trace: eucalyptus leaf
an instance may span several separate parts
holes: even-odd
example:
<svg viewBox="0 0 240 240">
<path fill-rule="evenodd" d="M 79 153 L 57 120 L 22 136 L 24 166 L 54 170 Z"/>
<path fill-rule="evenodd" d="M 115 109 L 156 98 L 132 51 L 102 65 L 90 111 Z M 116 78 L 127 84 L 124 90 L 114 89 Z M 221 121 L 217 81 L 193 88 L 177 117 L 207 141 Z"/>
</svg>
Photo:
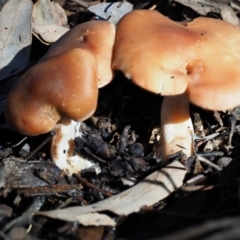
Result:
<svg viewBox="0 0 240 240">
<path fill-rule="evenodd" d="M 1 54 L 0 63 L 0 80 L 4 79 L 21 71 L 26 67 L 29 60 L 32 39 L 31 30 L 32 0 L 9 0 L 2 9 L 0 13 L 0 56 Z"/>
</svg>

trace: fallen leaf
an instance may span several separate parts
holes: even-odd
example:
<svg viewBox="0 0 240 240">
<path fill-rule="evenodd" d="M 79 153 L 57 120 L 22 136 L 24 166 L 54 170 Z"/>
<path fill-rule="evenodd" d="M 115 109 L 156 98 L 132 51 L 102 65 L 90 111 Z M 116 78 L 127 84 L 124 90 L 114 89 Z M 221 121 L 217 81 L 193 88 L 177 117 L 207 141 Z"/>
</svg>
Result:
<svg viewBox="0 0 240 240">
<path fill-rule="evenodd" d="M 100 214 L 96 212 L 92 213 L 88 213 L 81 215 L 76 216 L 76 220 L 81 224 L 85 226 L 91 225 L 96 226 L 115 226 L 115 221 L 113 220 L 108 216 L 104 214 Z"/>
<path fill-rule="evenodd" d="M 33 9 L 32 18 L 32 30 L 34 35 L 43 43 L 47 45 L 57 40 L 64 34 L 69 30 L 68 25 L 67 18 L 65 13 L 62 7 L 53 1 L 45 0 L 38 0 L 34 5 Z"/>
<path fill-rule="evenodd" d="M 29 60 L 31 47 L 32 38 L 31 31 L 31 22 L 32 4 L 32 0 L 9 0 L 2 9 L 0 13 L 0 56 L 1 54 L 0 63 L 0 80 L 4 79 L 21 71 L 26 67 Z"/>
<path fill-rule="evenodd" d="M 36 187 L 49 185 L 49 183 L 39 177 L 33 169 L 46 169 L 46 175 L 52 177 L 53 181 L 55 181 L 55 176 L 59 182 L 62 181 L 61 178 L 62 171 L 54 164 L 49 162 L 43 161 L 25 162 L 21 159 L 16 158 L 12 157 L 13 158 L 8 158 L 3 156 L 5 158 L 1 160 L 0 169 L 0 187 L 5 189 L 20 188 Z M 62 185 L 65 182 L 61 182 Z"/>
<path fill-rule="evenodd" d="M 133 6 L 131 3 L 127 2 L 122 2 L 108 3 L 105 2 L 97 4 L 89 7 L 88 10 L 96 14 L 96 15 L 100 20 L 102 19 L 106 20 L 115 24 L 119 23 L 118 22 L 124 15 L 133 10 Z"/>
<path fill-rule="evenodd" d="M 119 194 L 104 200 L 88 206 L 74 207 L 63 209 L 50 211 L 46 211 L 37 213 L 37 214 L 42 215 L 53 218 L 68 221 L 78 221 L 85 225 L 94 225 L 99 226 L 99 225 L 95 218 L 84 218 L 84 215 L 96 212 L 105 211 L 107 210 L 115 213 L 119 215 L 127 215 L 134 212 L 140 211 L 142 207 L 146 206 L 150 206 L 163 199 L 167 197 L 171 193 L 177 189 L 181 186 L 186 173 L 185 168 L 178 162 L 176 161 L 163 168 L 154 172 L 147 177 L 139 183 L 133 187 Z M 116 223 L 101 218 L 101 225 L 114 226 Z M 89 219 L 83 223 L 83 219 Z"/>
<path fill-rule="evenodd" d="M 194 0 L 175 0 L 175 1 L 180 3 L 191 8 L 200 14 L 204 16 L 211 12 L 214 12 L 220 14 L 223 20 L 227 22 L 231 23 L 235 25 L 239 25 L 239 19 L 233 9 L 226 4 L 214 2 L 209 0 L 200 0 L 202 1 Z"/>
</svg>

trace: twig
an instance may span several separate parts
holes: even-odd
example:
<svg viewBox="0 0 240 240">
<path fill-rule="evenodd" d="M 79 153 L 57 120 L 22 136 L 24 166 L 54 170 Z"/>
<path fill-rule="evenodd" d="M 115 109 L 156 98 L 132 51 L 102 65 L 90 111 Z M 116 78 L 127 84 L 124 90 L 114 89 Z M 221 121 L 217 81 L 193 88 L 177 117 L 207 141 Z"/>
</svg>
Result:
<svg viewBox="0 0 240 240">
<path fill-rule="evenodd" d="M 32 151 L 25 160 L 27 163 L 33 155 L 42 148 L 45 144 L 51 140 L 56 133 L 55 131 L 51 131 L 45 140 L 36 148 L 34 148 L 36 149 Z"/>
<path fill-rule="evenodd" d="M 74 177 L 78 180 L 84 185 L 87 187 L 95 190 L 102 193 L 105 197 L 109 197 L 113 196 L 112 194 L 97 187 L 89 182 L 85 179 L 81 177 L 81 176 L 74 173 L 73 176 Z"/>
<path fill-rule="evenodd" d="M 81 191 L 82 189 L 82 185 L 80 184 L 68 184 L 64 185 L 58 184 L 52 184 L 50 185 L 35 187 L 31 187 L 25 188 L 18 190 L 19 195 L 20 194 L 22 194 L 26 197 L 43 196 L 49 196 L 56 195 L 60 193 L 66 193 L 71 194 L 72 190 L 76 192 L 77 190 Z"/>
<path fill-rule="evenodd" d="M 90 151 L 90 149 L 86 147 L 84 147 L 84 149 L 88 155 L 89 155 L 95 159 L 96 160 L 102 163 L 105 163 L 106 165 L 107 161 L 99 157 Z"/>
<path fill-rule="evenodd" d="M 220 157 L 224 156 L 224 152 L 220 151 L 213 151 L 211 152 L 202 152 L 198 153 L 199 156 L 206 157 Z"/>
<path fill-rule="evenodd" d="M 228 142 L 228 146 L 225 147 L 228 149 L 228 150 L 233 148 L 232 143 L 232 139 L 234 132 L 237 121 L 237 120 L 234 115 L 230 115 L 229 114 L 228 119 L 230 126 L 230 130 Z"/>
<path fill-rule="evenodd" d="M 221 171 L 222 169 L 222 168 L 213 163 L 209 160 L 199 155 L 196 155 L 197 159 L 202 162 L 206 163 L 217 170 L 217 171 Z"/>
<path fill-rule="evenodd" d="M 217 187 L 214 185 L 195 185 L 197 186 L 189 185 L 185 185 L 187 186 L 182 186 L 179 190 L 183 191 L 184 192 L 188 192 L 203 191 L 208 191 L 213 189 Z"/>
<path fill-rule="evenodd" d="M 12 148 L 14 148 L 18 146 L 22 143 L 28 138 L 26 137 L 24 137 L 21 141 L 13 145 Z"/>
</svg>

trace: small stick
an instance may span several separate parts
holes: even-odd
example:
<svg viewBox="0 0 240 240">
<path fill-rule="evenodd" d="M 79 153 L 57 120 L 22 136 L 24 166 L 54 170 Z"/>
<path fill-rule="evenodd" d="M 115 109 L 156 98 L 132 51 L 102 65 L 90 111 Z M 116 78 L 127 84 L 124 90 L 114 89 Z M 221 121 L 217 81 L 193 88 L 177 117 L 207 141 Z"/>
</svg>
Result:
<svg viewBox="0 0 240 240">
<path fill-rule="evenodd" d="M 224 154 L 224 152 L 220 151 L 214 151 L 210 152 L 201 152 L 197 154 L 201 156 L 204 157 L 222 157 Z"/>
<path fill-rule="evenodd" d="M 228 120 L 230 124 L 230 130 L 228 144 L 228 148 L 233 148 L 232 145 L 232 139 L 234 132 L 235 127 L 237 122 L 237 120 L 234 115 L 229 115 L 228 118 Z"/>
<path fill-rule="evenodd" d="M 45 140 L 36 148 L 31 152 L 25 160 L 27 163 L 33 155 L 42 148 L 45 144 L 51 140 L 56 133 L 55 131 L 51 131 Z"/>
<path fill-rule="evenodd" d="M 26 137 L 24 137 L 21 141 L 13 145 L 12 148 L 14 148 L 18 146 L 22 143 L 28 138 Z"/>
<path fill-rule="evenodd" d="M 63 185 L 59 184 L 50 184 L 50 185 L 34 187 L 29 187 L 21 189 L 18 190 L 18 193 L 23 195 L 26 197 L 45 196 L 57 196 L 57 195 L 62 193 L 67 194 L 71 194 L 72 191 L 75 190 L 81 191 L 82 189 L 82 184 L 67 184 Z"/>
<path fill-rule="evenodd" d="M 86 147 L 84 147 L 84 149 L 86 152 L 88 154 L 96 160 L 102 163 L 107 163 L 107 161 L 99 157 L 90 151 L 90 149 Z"/>
<path fill-rule="evenodd" d="M 197 159 L 202 162 L 206 163 L 210 166 L 216 169 L 217 171 L 221 171 L 223 169 L 221 168 L 215 164 L 213 163 L 209 160 L 199 155 L 196 155 Z"/>
<path fill-rule="evenodd" d="M 113 196 L 112 194 L 97 187 L 91 183 L 89 182 L 85 179 L 81 177 L 81 176 L 74 173 L 73 176 L 74 177 L 78 180 L 84 185 L 90 188 L 102 193 L 105 197 L 109 197 Z"/>
</svg>

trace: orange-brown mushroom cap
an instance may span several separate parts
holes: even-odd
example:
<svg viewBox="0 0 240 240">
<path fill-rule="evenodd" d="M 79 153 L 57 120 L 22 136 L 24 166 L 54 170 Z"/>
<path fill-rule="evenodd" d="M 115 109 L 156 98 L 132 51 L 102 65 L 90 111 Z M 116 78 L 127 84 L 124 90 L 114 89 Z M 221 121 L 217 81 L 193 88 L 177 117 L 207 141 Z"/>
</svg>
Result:
<svg viewBox="0 0 240 240">
<path fill-rule="evenodd" d="M 24 74 L 10 93 L 6 102 L 5 111 L 5 117 L 7 121 L 12 127 L 16 131 L 26 135 L 32 136 L 42 134 L 50 131 L 54 128 L 56 123 L 63 117 L 71 118 L 76 121 L 80 121 L 84 120 L 92 115 L 96 109 L 98 94 L 97 69 L 96 59 L 88 50 L 82 49 L 72 49 L 54 57 L 48 59 L 35 65 Z"/>
<path fill-rule="evenodd" d="M 240 28 L 229 23 L 219 20 L 207 18 L 198 18 L 184 26 L 177 23 L 165 17 L 156 11 L 142 10 L 136 10 L 124 16 L 120 21 L 117 28 L 113 67 L 115 69 L 121 70 L 127 78 L 132 79 L 133 82 L 146 90 L 161 94 L 165 96 L 180 94 L 187 90 L 191 102 L 204 108 L 212 110 L 224 110 L 232 108 L 240 104 L 240 92 L 238 89 L 240 86 Z"/>
<path fill-rule="evenodd" d="M 225 110 L 233 108 L 240 104 L 240 47 L 239 49 L 240 41 L 240 28 L 229 23 L 220 20 L 208 18 L 198 18 L 188 24 L 189 31 L 197 32 L 200 35 L 195 48 L 196 57 L 191 61 L 190 60 L 187 67 L 188 71 L 189 81 L 187 91 L 191 102 L 206 109 L 213 110 Z"/>
<path fill-rule="evenodd" d="M 190 47 L 194 41 L 194 37 L 185 28 L 179 28 L 178 24 L 171 21 L 162 15 L 155 11 L 143 10 L 136 10 L 125 15 L 119 22 L 117 26 L 116 38 L 113 63 L 113 68 L 122 71 L 127 78 L 131 79 L 134 83 L 147 90 L 164 95 L 171 95 L 183 93 L 186 90 L 188 81 L 186 66 L 187 65 L 185 47 Z M 177 34 L 185 35 L 184 42 L 179 38 Z"/>
<path fill-rule="evenodd" d="M 57 41 L 53 44 L 45 55 L 40 61 L 43 61 L 48 58 L 57 55 L 73 48 L 83 48 L 89 50 L 95 57 L 97 61 L 98 73 L 98 86 L 101 87 L 107 84 L 112 80 L 113 76 L 113 71 L 111 66 L 112 60 L 113 50 L 115 39 L 115 25 L 109 22 L 103 21 L 90 21 L 81 24 L 73 28 L 65 34 Z"/>
</svg>

